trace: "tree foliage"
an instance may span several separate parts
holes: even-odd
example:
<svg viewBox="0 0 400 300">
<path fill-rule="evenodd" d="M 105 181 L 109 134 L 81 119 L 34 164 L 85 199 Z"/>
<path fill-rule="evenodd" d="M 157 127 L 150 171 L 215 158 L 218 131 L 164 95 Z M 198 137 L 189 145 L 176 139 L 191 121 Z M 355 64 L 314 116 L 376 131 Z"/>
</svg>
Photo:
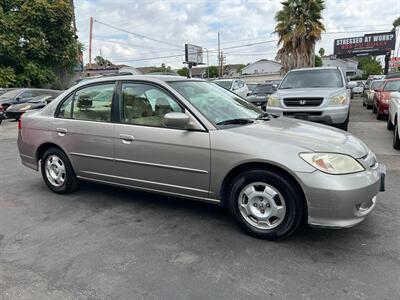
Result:
<svg viewBox="0 0 400 300">
<path fill-rule="evenodd" d="M 398 17 L 395 21 L 394 19 L 393 26 L 395 28 L 397 27 L 400 26 L 400 17 Z"/>
<path fill-rule="evenodd" d="M 281 47 L 278 51 L 276 59 L 282 63 L 284 73 L 293 68 L 309 67 L 313 65 L 315 46 L 316 41 L 321 40 L 321 35 L 325 28 L 322 22 L 322 12 L 325 7 L 324 0 L 285 0 L 281 2 L 283 7 L 275 16 L 277 23 L 275 30 L 279 37 L 278 43 Z"/>
<path fill-rule="evenodd" d="M 14 70 L 15 80 L 7 84 L 15 86 L 28 86 L 39 87 L 48 86 L 55 82 L 58 74 L 64 71 L 72 70 L 78 59 L 78 48 L 81 47 L 76 39 L 72 25 L 73 13 L 71 0 L 0 0 L 0 77 L 7 77 L 10 73 L 9 69 Z"/>
<path fill-rule="evenodd" d="M 324 48 L 320 48 L 318 54 L 319 52 L 320 57 L 322 58 L 325 54 L 325 49 Z"/>
<path fill-rule="evenodd" d="M 189 73 L 188 68 L 184 67 L 185 68 L 182 68 L 178 70 L 177 69 L 177 73 L 181 76 L 183 76 L 187 77 Z"/>
<path fill-rule="evenodd" d="M 315 56 L 315 67 L 321 67 L 323 65 L 322 60 L 322 58 L 320 56 L 316 55 Z"/>
<path fill-rule="evenodd" d="M 171 68 L 170 66 L 166 66 L 165 62 L 164 64 L 163 62 L 160 67 L 157 67 L 152 70 L 152 72 L 164 72 L 162 73 L 168 72 L 172 72 Z"/>
<path fill-rule="evenodd" d="M 209 69 L 209 77 L 212 78 L 217 78 L 218 76 L 218 67 L 216 66 L 210 66 Z M 207 73 L 204 75 L 207 76 Z"/>
<path fill-rule="evenodd" d="M 112 64 L 112 62 L 106 59 L 99 55 L 94 58 L 94 62 L 98 65 L 103 66 L 111 66 Z"/>
<path fill-rule="evenodd" d="M 369 75 L 379 75 L 383 74 L 383 68 L 380 62 L 374 57 L 369 56 L 367 57 L 363 57 L 358 59 L 359 64 L 358 67 L 359 69 L 363 70 L 363 77 L 367 79 Z"/>
</svg>

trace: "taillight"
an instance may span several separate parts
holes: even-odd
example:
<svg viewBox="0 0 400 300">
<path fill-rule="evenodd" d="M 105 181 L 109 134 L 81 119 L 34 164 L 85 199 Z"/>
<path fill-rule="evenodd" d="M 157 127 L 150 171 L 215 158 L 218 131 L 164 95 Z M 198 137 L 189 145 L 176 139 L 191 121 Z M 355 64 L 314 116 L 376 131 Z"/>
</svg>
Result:
<svg viewBox="0 0 400 300">
<path fill-rule="evenodd" d="M 22 114 L 19 118 L 18 123 L 18 129 L 21 130 L 22 128 L 22 116 L 23 116 Z"/>
</svg>

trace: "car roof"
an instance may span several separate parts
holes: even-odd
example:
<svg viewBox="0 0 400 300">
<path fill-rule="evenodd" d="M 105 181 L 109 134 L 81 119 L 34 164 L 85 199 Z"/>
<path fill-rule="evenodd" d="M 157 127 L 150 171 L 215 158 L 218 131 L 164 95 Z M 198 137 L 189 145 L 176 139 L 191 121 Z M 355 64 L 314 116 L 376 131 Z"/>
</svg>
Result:
<svg viewBox="0 0 400 300">
<path fill-rule="evenodd" d="M 160 81 L 166 82 L 181 81 L 204 81 L 206 80 L 195 78 L 188 78 L 183 76 L 163 75 L 115 75 L 111 76 L 103 76 L 98 78 L 94 78 L 90 80 L 87 80 L 81 83 L 79 83 L 79 85 L 83 85 L 90 84 L 98 82 L 103 82 L 113 80 L 136 80 L 151 81 L 155 82 Z"/>
<path fill-rule="evenodd" d="M 232 81 L 238 78 L 228 78 L 230 79 L 226 78 L 224 79 L 217 79 L 213 81 Z"/>
<path fill-rule="evenodd" d="M 331 70 L 336 69 L 340 70 L 339 69 L 338 67 L 326 66 L 328 67 L 316 67 L 304 68 L 294 69 L 290 70 L 290 72 L 305 71 L 309 71 L 326 70 Z"/>
<path fill-rule="evenodd" d="M 398 78 L 389 78 L 385 79 L 385 82 L 394 81 L 400 81 L 400 77 Z"/>
</svg>

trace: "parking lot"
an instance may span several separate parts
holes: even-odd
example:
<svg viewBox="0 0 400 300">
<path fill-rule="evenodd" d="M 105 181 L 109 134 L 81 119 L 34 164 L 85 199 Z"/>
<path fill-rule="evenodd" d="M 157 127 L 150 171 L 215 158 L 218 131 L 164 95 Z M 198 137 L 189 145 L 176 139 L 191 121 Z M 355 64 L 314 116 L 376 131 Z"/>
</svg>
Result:
<svg viewBox="0 0 400 300">
<path fill-rule="evenodd" d="M 230 217 L 217 206 L 180 199 L 87 183 L 82 184 L 80 190 L 71 195 L 58 195 L 49 191 L 39 174 L 21 165 L 16 144 L 17 122 L 5 121 L 0 126 L 0 150 L 1 156 L 0 189 L 0 299 L 115 299 L 351 299 L 400 299 L 400 151 L 393 150 L 391 143 L 392 135 L 386 128 L 386 122 L 377 120 L 371 112 L 362 107 L 361 98 L 355 98 L 352 103 L 349 131 L 366 142 L 388 169 L 385 193 L 379 194 L 377 207 L 365 221 L 354 228 L 343 230 L 328 230 L 305 228 L 285 241 L 273 242 L 254 239 L 241 232 Z"/>
</svg>

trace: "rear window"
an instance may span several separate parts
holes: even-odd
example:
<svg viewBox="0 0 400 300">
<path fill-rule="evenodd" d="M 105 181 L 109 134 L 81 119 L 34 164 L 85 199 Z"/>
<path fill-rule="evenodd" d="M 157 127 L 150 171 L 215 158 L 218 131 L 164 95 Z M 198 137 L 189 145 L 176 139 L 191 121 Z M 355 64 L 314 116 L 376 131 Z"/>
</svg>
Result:
<svg viewBox="0 0 400 300">
<path fill-rule="evenodd" d="M 272 94 L 274 91 L 274 87 L 271 85 L 259 85 L 255 87 L 253 91 L 254 94 Z"/>
<path fill-rule="evenodd" d="M 338 69 L 323 69 L 319 70 L 309 70 L 295 71 L 289 72 L 283 80 L 279 88 L 280 89 L 307 88 L 328 88 L 343 87 L 343 82 L 342 78 L 341 73 Z"/>
<path fill-rule="evenodd" d="M 233 81 L 215 81 L 213 82 L 220 86 L 224 88 L 229 90 L 231 88 L 232 82 Z"/>
<path fill-rule="evenodd" d="M 382 86 L 384 82 L 382 81 L 374 81 L 371 86 L 371 89 L 378 89 Z"/>
</svg>

